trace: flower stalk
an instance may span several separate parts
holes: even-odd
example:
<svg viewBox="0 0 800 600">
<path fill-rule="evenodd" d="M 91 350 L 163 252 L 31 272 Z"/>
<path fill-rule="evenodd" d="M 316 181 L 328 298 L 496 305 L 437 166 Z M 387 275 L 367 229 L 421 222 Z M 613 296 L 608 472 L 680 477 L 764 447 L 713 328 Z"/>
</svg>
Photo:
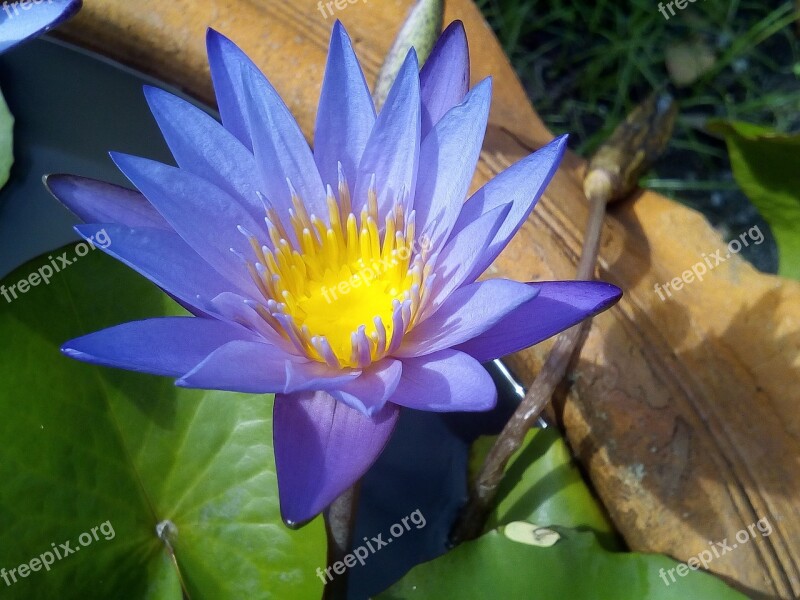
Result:
<svg viewBox="0 0 800 600">
<path fill-rule="evenodd" d="M 324 513 L 328 543 L 328 564 L 332 565 L 338 561 L 342 561 L 348 553 L 351 546 L 360 492 L 361 482 L 359 481 L 336 499 Z M 348 570 L 345 573 L 336 577 L 327 585 L 322 600 L 334 600 L 346 597 L 348 581 Z"/>
<path fill-rule="evenodd" d="M 607 142 L 600 147 L 589 163 L 584 183 L 584 191 L 591 207 L 581 255 L 576 274 L 576 280 L 588 280 L 593 278 L 607 204 L 627 198 L 635 189 L 640 178 L 652 165 L 665 148 L 672 134 L 677 108 L 670 96 L 653 94 L 635 109 L 615 130 Z M 494 443 L 470 491 L 469 499 L 451 535 L 451 543 L 456 544 L 478 537 L 494 504 L 495 497 L 509 460 L 521 446 L 528 431 L 534 425 L 552 397 L 553 393 L 566 374 L 569 364 L 590 326 L 591 318 L 559 334 L 543 367 L 518 407 Z"/>
</svg>

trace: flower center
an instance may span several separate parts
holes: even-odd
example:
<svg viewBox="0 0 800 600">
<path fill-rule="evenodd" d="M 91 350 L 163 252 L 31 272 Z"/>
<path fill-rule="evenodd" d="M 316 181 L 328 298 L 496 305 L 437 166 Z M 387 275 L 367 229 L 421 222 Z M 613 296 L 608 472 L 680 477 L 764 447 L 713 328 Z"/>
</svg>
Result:
<svg viewBox="0 0 800 600">
<path fill-rule="evenodd" d="M 302 202 L 293 191 L 294 210 L 288 211 L 293 243 L 272 209 L 267 210 L 267 224 L 273 248 L 260 247 L 253 236 L 249 236 L 259 262 L 250 265 L 251 274 L 268 302 L 258 313 L 305 355 L 336 368 L 362 368 L 394 351 L 413 325 L 424 296 L 426 246 L 418 249 L 415 237 L 414 211 L 405 216 L 402 200 L 396 203 L 380 227 L 375 187 L 370 185 L 367 205 L 358 218 L 351 210 L 349 189 L 344 178 L 340 177 L 338 202 L 329 186 L 327 200 L 329 217 L 327 225 L 313 215 L 309 216 Z"/>
</svg>

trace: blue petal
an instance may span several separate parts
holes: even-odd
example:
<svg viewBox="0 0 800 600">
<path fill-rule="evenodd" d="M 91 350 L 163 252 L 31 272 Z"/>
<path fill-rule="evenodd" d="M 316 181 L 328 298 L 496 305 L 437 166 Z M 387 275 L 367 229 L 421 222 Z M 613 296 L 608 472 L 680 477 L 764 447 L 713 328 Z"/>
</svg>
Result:
<svg viewBox="0 0 800 600">
<path fill-rule="evenodd" d="M 190 370 L 218 347 L 237 339 L 252 339 L 253 335 L 240 326 L 215 320 L 192 317 L 166 317 L 126 323 L 71 340 L 62 346 L 62 352 L 71 358 L 99 365 L 164 376 L 178 377 Z"/>
<path fill-rule="evenodd" d="M 436 245 L 446 239 L 455 222 L 467 196 L 480 153 L 487 125 L 492 93 L 491 79 L 486 79 L 471 90 L 464 102 L 447 113 L 423 142 L 420 153 L 421 170 L 414 205 L 418 229 Z"/>
<path fill-rule="evenodd" d="M 169 231 L 173 231 L 166 221 L 141 193 L 108 183 L 77 176 L 55 174 L 44 177 L 44 183 L 51 194 L 85 223 L 114 223 L 136 228 L 140 227 L 161 229 Z"/>
<path fill-rule="evenodd" d="M 376 119 L 375 107 L 362 70 L 353 50 L 350 38 L 341 23 L 337 20 L 333 28 L 327 65 L 317 115 L 314 142 L 314 157 L 323 181 L 336 189 L 338 182 L 338 165 L 341 161 L 344 173 L 348 179 L 351 195 L 354 191 L 357 169 Z"/>
<path fill-rule="evenodd" d="M 184 304 L 207 312 L 210 308 L 210 301 L 219 294 L 236 289 L 233 284 L 215 271 L 175 233 L 156 229 L 140 228 L 134 229 L 116 225 L 89 224 L 76 226 L 75 230 L 86 239 L 97 239 L 97 233 L 104 231 L 111 242 L 107 247 L 98 246 L 101 250 L 135 270 Z"/>
<path fill-rule="evenodd" d="M 473 283 L 467 278 L 473 270 L 475 264 L 487 247 L 506 218 L 511 208 L 509 203 L 486 213 L 467 226 L 457 235 L 452 237 L 435 260 L 433 272 L 436 276 L 431 289 L 429 302 L 422 313 L 426 317 L 432 315 L 451 293 L 466 282 Z"/>
<path fill-rule="evenodd" d="M 420 105 L 419 72 L 416 54 L 412 48 L 399 72 L 385 103 L 378 117 L 360 163 L 353 205 L 354 213 L 358 215 L 367 202 L 369 187 L 374 174 L 378 193 L 379 212 L 382 217 L 391 205 L 405 193 L 412 193 L 416 186 L 420 147 Z"/>
<path fill-rule="evenodd" d="M 220 114 L 224 127 L 239 139 L 246 148 L 252 150 L 252 143 L 246 106 L 246 96 L 243 75 L 245 68 L 257 69 L 256 65 L 229 39 L 215 30 L 209 28 L 207 32 L 206 41 L 209 64 L 213 85 Z"/>
<path fill-rule="evenodd" d="M 237 226 L 256 233 L 263 229 L 253 219 L 245 208 L 231 196 L 207 181 L 184 170 L 172 167 L 153 161 L 128 155 L 113 153 L 112 158 L 120 169 L 156 208 L 182 238 L 207 262 L 218 272 L 254 298 L 260 294 L 240 259 L 231 252 L 232 248 L 242 256 L 251 256 L 252 248 Z"/>
<path fill-rule="evenodd" d="M 322 364 L 288 354 L 283 349 L 264 341 L 236 340 L 217 349 L 177 382 L 180 387 L 221 390 L 253 394 L 272 393 L 291 393 L 298 391 L 320 390 L 343 385 L 357 377 L 359 372 L 334 370 Z"/>
<path fill-rule="evenodd" d="M 452 108 L 462 102 L 469 89 L 470 75 L 469 52 L 465 29 L 461 21 L 453 21 L 440 37 L 420 73 L 422 108 L 421 133 L 423 140 L 444 115 Z"/>
<path fill-rule="evenodd" d="M 291 393 L 313 391 L 327 391 L 341 387 L 351 382 L 361 375 L 361 371 L 356 369 L 335 369 L 323 363 L 304 359 L 288 361 L 285 366 L 287 375 L 287 385 L 283 392 L 287 394 Z"/>
<path fill-rule="evenodd" d="M 492 409 L 496 405 L 497 389 L 491 377 L 478 361 L 467 354 L 451 350 L 443 350 L 423 357 L 403 359 L 403 372 L 400 382 L 390 400 L 393 403 L 415 409 L 437 412 L 470 411 L 483 411 Z"/>
<path fill-rule="evenodd" d="M 246 102 L 254 152 L 258 168 L 262 192 L 281 215 L 286 215 L 292 206 L 292 196 L 287 180 L 291 182 L 308 213 L 325 220 L 328 214 L 326 193 L 311 150 L 303 134 L 287 106 L 261 72 L 252 68 L 244 68 Z"/>
<path fill-rule="evenodd" d="M 470 198 L 464 205 L 453 229 L 452 235 L 456 234 L 481 215 L 502 204 L 512 202 L 513 208 L 492 242 L 476 263 L 473 271 L 470 276 L 476 278 L 494 261 L 528 217 L 557 170 L 566 148 L 567 136 L 563 136 L 556 139 L 535 153 L 523 159 L 496 176 Z"/>
<path fill-rule="evenodd" d="M 272 393 L 282 390 L 285 386 L 286 380 L 284 364 L 287 358 L 285 353 L 277 347 L 261 342 L 236 340 L 219 347 L 188 373 L 176 382 L 179 387 L 220 390 L 253 394 Z"/>
<path fill-rule="evenodd" d="M 179 167 L 206 179 L 214 185 L 237 198 L 249 211 L 254 220 L 261 221 L 264 216 L 264 207 L 257 195 L 253 180 L 253 176 L 257 169 L 254 156 L 241 142 L 208 114 L 188 102 L 157 88 L 145 86 L 145 95 L 151 110 Z"/>
<path fill-rule="evenodd" d="M 402 369 L 402 362 L 387 358 L 371 365 L 356 379 L 342 386 L 328 391 L 333 397 L 369 416 L 374 414 L 381 409 L 393 394 L 400 380 Z"/>
<path fill-rule="evenodd" d="M 362 477 L 381 453 L 394 430 L 399 414 L 398 407 L 388 402 L 380 412 L 369 417 L 337 400 L 324 392 L 296 395 L 276 395 L 273 416 L 274 449 L 281 511 L 284 521 L 291 525 L 303 524 L 321 512 Z"/>
<path fill-rule="evenodd" d="M 522 283 L 503 279 L 491 279 L 483 282 L 477 282 L 461 288 L 451 295 L 433 315 L 417 325 L 406 335 L 400 348 L 394 355 L 401 357 L 411 357 L 429 354 L 461 344 L 489 329 L 509 313 L 535 296 L 538 290 Z"/>
<path fill-rule="evenodd" d="M 209 312 L 227 321 L 241 324 L 251 330 L 256 332 L 269 343 L 282 349 L 288 354 L 298 355 L 297 351 L 293 345 L 268 324 L 252 305 L 252 301 L 240 294 L 229 292 L 223 292 L 213 298 L 210 303 Z"/>
<path fill-rule="evenodd" d="M 3 2 L 2 9 L 0 13 L 0 55 L 20 43 L 35 36 L 48 31 L 74 15 L 80 8 L 82 4 L 81 0 L 49 0 L 45 3 L 40 2 L 36 4 L 28 2 L 25 7 L 18 2 Z"/>
<path fill-rule="evenodd" d="M 482 363 L 516 352 L 545 340 L 611 307 L 620 299 L 622 292 L 616 286 L 603 282 L 558 281 L 526 284 L 538 291 L 538 295 L 515 309 L 483 333 L 455 348 L 468 353 Z"/>
</svg>

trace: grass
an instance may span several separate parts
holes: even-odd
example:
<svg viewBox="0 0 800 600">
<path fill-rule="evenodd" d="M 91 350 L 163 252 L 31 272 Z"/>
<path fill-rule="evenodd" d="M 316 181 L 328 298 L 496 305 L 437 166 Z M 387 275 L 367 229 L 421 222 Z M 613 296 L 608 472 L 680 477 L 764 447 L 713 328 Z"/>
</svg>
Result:
<svg viewBox="0 0 800 600">
<path fill-rule="evenodd" d="M 588 157 L 606 138 L 632 107 L 655 89 L 669 88 L 679 102 L 680 113 L 669 149 L 644 184 L 702 210 L 714 224 L 731 233 L 759 219 L 734 184 L 724 143 L 704 132 L 705 121 L 715 117 L 743 120 L 770 126 L 785 132 L 800 130 L 800 41 L 793 23 L 798 18 L 793 0 L 699 0 L 666 21 L 654 0 L 570 0 L 477 0 L 518 72 L 537 111 L 554 134 L 570 133 L 572 149 Z M 672 88 L 665 62 L 667 49 L 686 41 L 702 43 L 716 56 L 710 71 L 692 85 L 681 89 Z M 777 259 L 773 250 L 748 256 L 763 270 L 775 270 Z"/>
</svg>

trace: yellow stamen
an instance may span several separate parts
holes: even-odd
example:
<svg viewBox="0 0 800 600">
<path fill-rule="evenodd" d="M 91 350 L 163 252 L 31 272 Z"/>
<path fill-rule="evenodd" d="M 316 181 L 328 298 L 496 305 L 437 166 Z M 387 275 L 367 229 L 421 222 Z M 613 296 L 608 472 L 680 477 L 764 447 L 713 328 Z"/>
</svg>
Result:
<svg viewBox="0 0 800 600">
<path fill-rule="evenodd" d="M 281 222 L 273 209 L 267 209 L 267 228 L 271 247 L 262 247 L 254 237 L 248 236 L 259 268 L 248 265 L 252 276 L 267 302 L 258 312 L 268 323 L 308 357 L 336 368 L 364 368 L 397 347 L 401 338 L 413 325 L 425 297 L 425 281 L 429 271 L 417 252 L 413 212 L 407 215 L 400 201 L 389 209 L 382 232 L 379 227 L 378 195 L 373 183 L 368 190 L 367 204 L 358 217 L 352 213 L 349 188 L 344 178 L 340 177 L 338 203 L 329 187 L 327 201 L 328 223 L 309 213 L 292 187 L 292 208 L 287 221 Z M 294 232 L 294 238 L 289 240 L 286 227 Z"/>
</svg>

